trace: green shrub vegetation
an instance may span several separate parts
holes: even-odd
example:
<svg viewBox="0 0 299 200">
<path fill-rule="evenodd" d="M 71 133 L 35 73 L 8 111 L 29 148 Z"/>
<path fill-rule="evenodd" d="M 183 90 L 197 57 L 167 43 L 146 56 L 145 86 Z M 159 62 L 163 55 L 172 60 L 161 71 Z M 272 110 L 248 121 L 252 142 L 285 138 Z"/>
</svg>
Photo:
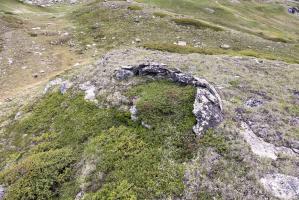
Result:
<svg viewBox="0 0 299 200">
<path fill-rule="evenodd" d="M 70 93 L 63 95 L 55 92 L 46 96 L 35 105 L 27 107 L 28 115 L 7 129 L 7 134 L 12 137 L 12 144 L 16 147 L 15 151 L 9 150 L 0 154 L 4 163 L 10 163 L 9 167 L 4 168 L 0 174 L 0 183 L 8 187 L 6 195 L 7 199 L 73 199 L 80 190 L 78 176 L 81 171 L 79 162 L 84 158 L 95 158 L 96 169 L 85 180 L 92 180 L 95 174 L 104 173 L 102 180 L 97 180 L 97 187 L 87 188 L 85 199 L 150 199 L 180 196 L 183 191 L 184 162 L 193 157 L 194 150 L 199 147 L 191 128 L 196 122 L 192 112 L 195 90 L 192 86 L 182 86 L 166 81 L 159 81 L 145 83 L 134 87 L 127 92 L 128 97 L 138 96 L 137 106 L 139 121 L 134 123 L 130 118 L 130 114 L 114 108 L 105 109 L 97 107 L 94 103 L 86 102 L 81 94 Z M 150 129 L 143 127 L 142 122 L 151 125 Z"/>
<path fill-rule="evenodd" d="M 28 199 L 26 200 L 35 199 L 50 199 L 58 195 L 60 186 L 67 181 L 71 179 L 72 170 L 72 166 L 75 160 L 74 152 L 67 148 L 61 148 L 63 149 L 52 150 L 31 155 L 26 158 L 20 162 L 10 167 L 2 173 L 0 173 L 0 179 L 10 186 L 7 192 L 6 198 L 7 200 Z"/>
<path fill-rule="evenodd" d="M 206 132 L 203 136 L 199 142 L 200 146 L 207 147 L 211 147 L 215 149 L 219 154 L 224 155 L 228 152 L 229 148 L 228 144 L 225 140 L 223 136 L 215 134 L 215 132 L 211 129 L 207 131 Z"/>
</svg>

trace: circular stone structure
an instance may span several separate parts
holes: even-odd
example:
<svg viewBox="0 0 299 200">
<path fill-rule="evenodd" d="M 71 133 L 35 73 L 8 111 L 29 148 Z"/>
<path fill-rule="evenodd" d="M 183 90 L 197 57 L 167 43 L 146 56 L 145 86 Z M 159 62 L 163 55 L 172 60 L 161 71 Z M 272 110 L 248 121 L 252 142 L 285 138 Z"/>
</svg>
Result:
<svg viewBox="0 0 299 200">
<path fill-rule="evenodd" d="M 195 97 L 193 108 L 193 114 L 196 116 L 197 124 L 193 126 L 193 132 L 199 136 L 205 131 L 209 128 L 215 127 L 222 122 L 223 118 L 222 108 L 222 104 L 220 96 L 215 88 L 204 79 L 199 78 L 185 73 L 177 69 L 169 69 L 166 65 L 157 63 L 150 63 L 146 64 L 142 64 L 135 66 L 123 66 L 115 72 L 116 79 L 121 80 L 125 80 L 131 77 L 136 76 L 148 76 L 167 79 L 179 84 L 184 85 L 191 85 L 196 87 L 197 91 Z"/>
</svg>

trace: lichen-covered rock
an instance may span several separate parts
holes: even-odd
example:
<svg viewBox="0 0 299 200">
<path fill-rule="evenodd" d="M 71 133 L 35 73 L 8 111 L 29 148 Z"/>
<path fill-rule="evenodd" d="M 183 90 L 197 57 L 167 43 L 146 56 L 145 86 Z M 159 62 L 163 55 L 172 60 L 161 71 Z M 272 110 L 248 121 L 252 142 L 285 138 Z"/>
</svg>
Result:
<svg viewBox="0 0 299 200">
<path fill-rule="evenodd" d="M 5 192 L 4 194 L 5 190 L 4 188 L 1 184 L 0 186 L 0 200 L 2 200 L 4 197 Z"/>
<path fill-rule="evenodd" d="M 197 124 L 193 127 L 193 131 L 198 135 L 202 133 L 203 131 L 208 129 L 208 128 L 217 126 L 223 119 L 223 118 L 220 107 L 215 105 L 215 102 L 217 104 L 217 100 L 215 96 L 211 95 L 211 94 L 208 90 L 201 88 L 197 88 L 197 92 L 194 103 L 193 113 L 196 117 L 197 121 Z"/>
<path fill-rule="evenodd" d="M 209 128 L 217 126 L 223 119 L 221 98 L 216 89 L 204 79 L 200 79 L 189 74 L 186 74 L 176 69 L 168 69 L 165 64 L 153 63 L 149 63 L 147 64 L 142 64 L 135 66 L 126 66 L 122 67 L 115 72 L 115 77 L 119 80 L 123 80 L 128 78 L 134 75 L 137 76 L 148 76 L 164 78 L 183 85 L 191 85 L 197 88 L 197 92 L 195 97 L 193 113 L 196 117 L 197 123 L 193 128 L 194 133 L 199 136 L 206 130 Z M 131 110 L 134 111 L 134 109 Z"/>
<path fill-rule="evenodd" d="M 268 174 L 259 180 L 261 181 L 261 182 L 265 189 L 266 190 L 274 196 L 281 199 L 299 199 L 299 179 L 298 177 L 290 176 L 282 174 Z"/>
</svg>

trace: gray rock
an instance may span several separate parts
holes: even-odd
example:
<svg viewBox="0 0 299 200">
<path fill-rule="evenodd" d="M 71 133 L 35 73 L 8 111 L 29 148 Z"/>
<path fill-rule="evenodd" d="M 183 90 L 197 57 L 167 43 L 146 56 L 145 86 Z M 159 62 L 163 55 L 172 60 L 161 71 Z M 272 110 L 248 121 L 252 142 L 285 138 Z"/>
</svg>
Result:
<svg viewBox="0 0 299 200">
<path fill-rule="evenodd" d="M 97 102 L 95 91 L 96 91 L 96 87 L 88 81 L 89 82 L 86 82 L 82 84 L 79 85 L 79 88 L 85 92 L 85 96 L 84 99 L 90 101 Z"/>
<path fill-rule="evenodd" d="M 221 98 L 215 88 L 204 79 L 201 79 L 184 73 L 178 70 L 172 70 L 168 69 L 166 65 L 157 63 L 149 63 L 147 64 L 142 64 L 135 66 L 123 67 L 116 71 L 115 75 L 116 79 L 121 80 L 125 79 L 134 75 L 137 76 L 146 76 L 161 77 L 172 80 L 174 82 L 184 85 L 191 85 L 197 88 L 197 93 L 195 98 L 194 105 L 193 113 L 196 117 L 197 123 L 193 128 L 194 133 L 199 136 L 206 130 L 209 128 L 217 126 L 223 119 Z M 135 120 L 135 110 L 133 106 L 130 111 Z"/>
<path fill-rule="evenodd" d="M 281 199 L 299 199 L 299 179 L 298 177 L 290 176 L 282 174 L 268 174 L 261 178 L 260 181 L 266 190 L 274 196 Z"/>
<path fill-rule="evenodd" d="M 153 127 L 151 125 L 147 124 L 143 121 L 141 123 L 142 126 L 148 129 L 151 129 Z"/>
<path fill-rule="evenodd" d="M 178 41 L 177 45 L 178 44 L 180 46 L 186 46 L 187 44 L 187 42 L 185 41 Z"/>
<path fill-rule="evenodd" d="M 136 105 L 134 105 L 129 109 L 131 110 L 129 110 L 131 114 L 131 118 L 133 121 L 137 121 L 138 119 L 137 115 L 138 111 L 136 107 Z"/>
<path fill-rule="evenodd" d="M 245 105 L 248 107 L 257 107 L 261 106 L 264 102 L 262 100 L 254 98 L 252 98 L 248 99 L 245 103 Z"/>
<path fill-rule="evenodd" d="M 215 13 L 215 10 L 211 8 L 205 8 L 206 11 L 211 14 Z"/>
<path fill-rule="evenodd" d="M 83 199 L 84 195 L 84 191 L 81 191 L 76 195 L 75 200 L 79 200 Z"/>
<path fill-rule="evenodd" d="M 116 79 L 121 80 L 128 79 L 130 77 L 134 76 L 134 73 L 131 71 L 127 69 L 121 69 L 117 71 L 115 75 Z"/>
<path fill-rule="evenodd" d="M 215 106 L 216 97 L 215 97 L 207 90 L 203 88 L 197 88 L 197 92 L 194 103 L 193 107 L 193 113 L 196 117 L 197 123 L 193 128 L 193 132 L 197 134 L 198 136 L 202 134 L 203 132 L 209 128 L 217 126 L 223 119 L 223 116 L 221 110 L 219 106 Z"/>
<path fill-rule="evenodd" d="M 5 193 L 5 189 L 1 184 L 0 187 L 0 200 L 3 200 L 4 198 Z"/>
</svg>

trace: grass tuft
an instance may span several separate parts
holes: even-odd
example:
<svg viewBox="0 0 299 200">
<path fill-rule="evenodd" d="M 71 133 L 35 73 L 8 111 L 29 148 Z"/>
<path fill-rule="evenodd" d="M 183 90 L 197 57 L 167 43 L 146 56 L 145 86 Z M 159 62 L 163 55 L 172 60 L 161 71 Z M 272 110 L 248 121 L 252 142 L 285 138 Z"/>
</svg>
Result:
<svg viewBox="0 0 299 200">
<path fill-rule="evenodd" d="M 152 14 L 156 17 L 164 18 L 168 16 L 169 15 L 163 12 L 155 12 Z"/>
<path fill-rule="evenodd" d="M 143 8 L 137 5 L 132 5 L 128 6 L 128 9 L 134 11 L 138 11 L 143 10 Z"/>
</svg>

